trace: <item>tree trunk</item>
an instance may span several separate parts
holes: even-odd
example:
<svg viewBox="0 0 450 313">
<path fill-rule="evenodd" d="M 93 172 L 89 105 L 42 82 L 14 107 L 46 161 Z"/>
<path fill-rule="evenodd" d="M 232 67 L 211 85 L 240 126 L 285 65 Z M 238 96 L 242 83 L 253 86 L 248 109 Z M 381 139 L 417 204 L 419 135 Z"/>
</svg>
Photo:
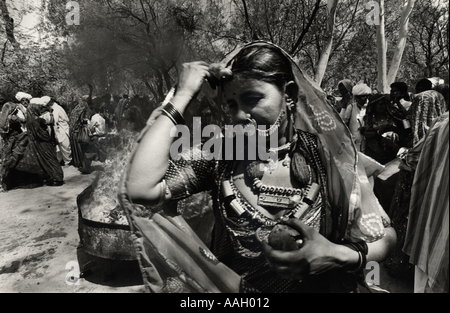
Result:
<svg viewBox="0 0 450 313">
<path fill-rule="evenodd" d="M 319 86 L 321 85 L 327 66 L 329 59 L 333 42 L 333 38 L 334 28 L 336 16 L 336 12 L 338 0 L 327 0 L 327 11 L 328 15 L 327 26 L 325 37 L 326 43 L 317 65 L 317 69 L 315 75 L 315 80 Z"/>
<path fill-rule="evenodd" d="M 387 59 L 386 55 L 387 49 L 387 45 L 385 35 L 385 19 L 384 0 L 378 0 L 380 11 L 379 21 L 379 25 L 376 26 L 377 34 L 378 61 L 378 83 L 377 87 L 379 92 L 385 93 L 389 93 L 389 88 L 387 82 Z"/>
<path fill-rule="evenodd" d="M 13 18 L 9 15 L 9 12 L 6 4 L 6 0 L 0 0 L 0 9 L 5 26 L 5 30 L 8 41 L 10 41 L 13 46 L 16 50 L 20 49 L 20 44 L 16 41 L 14 33 L 14 22 Z"/>
<path fill-rule="evenodd" d="M 389 70 L 388 74 L 387 79 L 389 85 L 395 81 L 397 74 L 402 58 L 403 53 L 406 45 L 408 33 L 408 28 L 410 15 L 414 7 L 415 0 L 408 0 L 404 5 L 401 16 L 399 33 L 397 45 L 394 54 Z"/>
</svg>

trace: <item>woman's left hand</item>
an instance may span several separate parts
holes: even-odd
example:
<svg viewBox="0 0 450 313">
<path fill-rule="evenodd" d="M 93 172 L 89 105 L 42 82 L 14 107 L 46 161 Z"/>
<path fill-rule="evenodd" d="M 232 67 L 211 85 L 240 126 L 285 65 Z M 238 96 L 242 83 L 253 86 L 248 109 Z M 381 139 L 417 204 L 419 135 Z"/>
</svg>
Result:
<svg viewBox="0 0 450 313">
<path fill-rule="evenodd" d="M 295 229 L 302 235 L 303 242 L 300 250 L 290 251 L 275 250 L 268 244 L 263 241 L 263 250 L 267 261 L 270 267 L 282 277 L 288 279 L 302 280 L 311 275 L 316 275 L 338 267 L 342 266 L 336 256 L 338 246 L 330 242 L 313 228 L 306 225 L 297 219 L 290 219 L 284 223 Z"/>
</svg>

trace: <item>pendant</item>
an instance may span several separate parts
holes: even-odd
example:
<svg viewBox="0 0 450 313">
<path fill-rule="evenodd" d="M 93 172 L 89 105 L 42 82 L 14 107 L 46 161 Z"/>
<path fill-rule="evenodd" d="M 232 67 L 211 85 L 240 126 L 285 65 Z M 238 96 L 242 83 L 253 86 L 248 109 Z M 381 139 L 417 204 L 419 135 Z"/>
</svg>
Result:
<svg viewBox="0 0 450 313">
<path fill-rule="evenodd" d="M 261 193 L 258 196 L 258 205 L 262 207 L 267 207 L 283 209 L 294 209 L 299 202 L 301 201 L 301 197 L 298 195 L 291 195 L 293 196 L 285 195 L 275 195 L 263 192 L 259 192 Z"/>
<path fill-rule="evenodd" d="M 256 161 L 251 163 L 247 168 L 247 173 L 250 177 L 257 178 L 261 179 L 263 177 L 264 173 L 268 171 L 271 173 L 277 168 L 278 164 L 278 160 L 274 160 L 270 158 L 266 161 Z"/>
<path fill-rule="evenodd" d="M 286 155 L 283 161 L 282 160 L 282 165 L 287 168 L 291 167 L 290 166 L 291 160 L 288 154 L 286 154 Z"/>
<path fill-rule="evenodd" d="M 255 120 L 253 119 L 248 119 L 248 123 L 246 123 L 243 127 L 243 133 L 247 136 L 251 137 L 252 136 L 256 133 L 257 128 L 257 124 Z"/>
</svg>

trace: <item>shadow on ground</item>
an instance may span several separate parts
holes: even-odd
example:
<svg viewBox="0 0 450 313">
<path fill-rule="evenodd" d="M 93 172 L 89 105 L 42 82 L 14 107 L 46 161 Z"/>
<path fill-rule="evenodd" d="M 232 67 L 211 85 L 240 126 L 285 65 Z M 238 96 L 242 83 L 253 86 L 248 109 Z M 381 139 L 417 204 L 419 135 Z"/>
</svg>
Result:
<svg viewBox="0 0 450 313">
<path fill-rule="evenodd" d="M 130 261 L 114 260 L 97 257 L 86 253 L 82 246 L 77 249 L 78 262 L 80 265 L 80 277 L 92 283 L 105 286 L 116 287 L 143 286 L 143 281 L 138 261 Z"/>
</svg>

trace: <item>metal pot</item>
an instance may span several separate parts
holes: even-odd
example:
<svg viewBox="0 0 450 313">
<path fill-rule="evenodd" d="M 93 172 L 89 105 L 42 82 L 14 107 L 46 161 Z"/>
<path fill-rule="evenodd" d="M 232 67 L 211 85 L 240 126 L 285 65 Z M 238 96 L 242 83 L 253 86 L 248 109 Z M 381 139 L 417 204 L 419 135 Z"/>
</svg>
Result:
<svg viewBox="0 0 450 313">
<path fill-rule="evenodd" d="M 125 225 L 109 224 L 90 220 L 83 217 L 83 210 L 89 207 L 88 204 L 91 200 L 92 195 L 97 178 L 92 185 L 87 187 L 77 198 L 77 204 L 79 216 L 79 225 L 78 230 L 81 242 L 86 252 L 92 255 L 103 258 L 109 259 L 130 261 L 138 259 L 137 258 L 131 237 L 132 232 L 129 225 Z"/>
</svg>

